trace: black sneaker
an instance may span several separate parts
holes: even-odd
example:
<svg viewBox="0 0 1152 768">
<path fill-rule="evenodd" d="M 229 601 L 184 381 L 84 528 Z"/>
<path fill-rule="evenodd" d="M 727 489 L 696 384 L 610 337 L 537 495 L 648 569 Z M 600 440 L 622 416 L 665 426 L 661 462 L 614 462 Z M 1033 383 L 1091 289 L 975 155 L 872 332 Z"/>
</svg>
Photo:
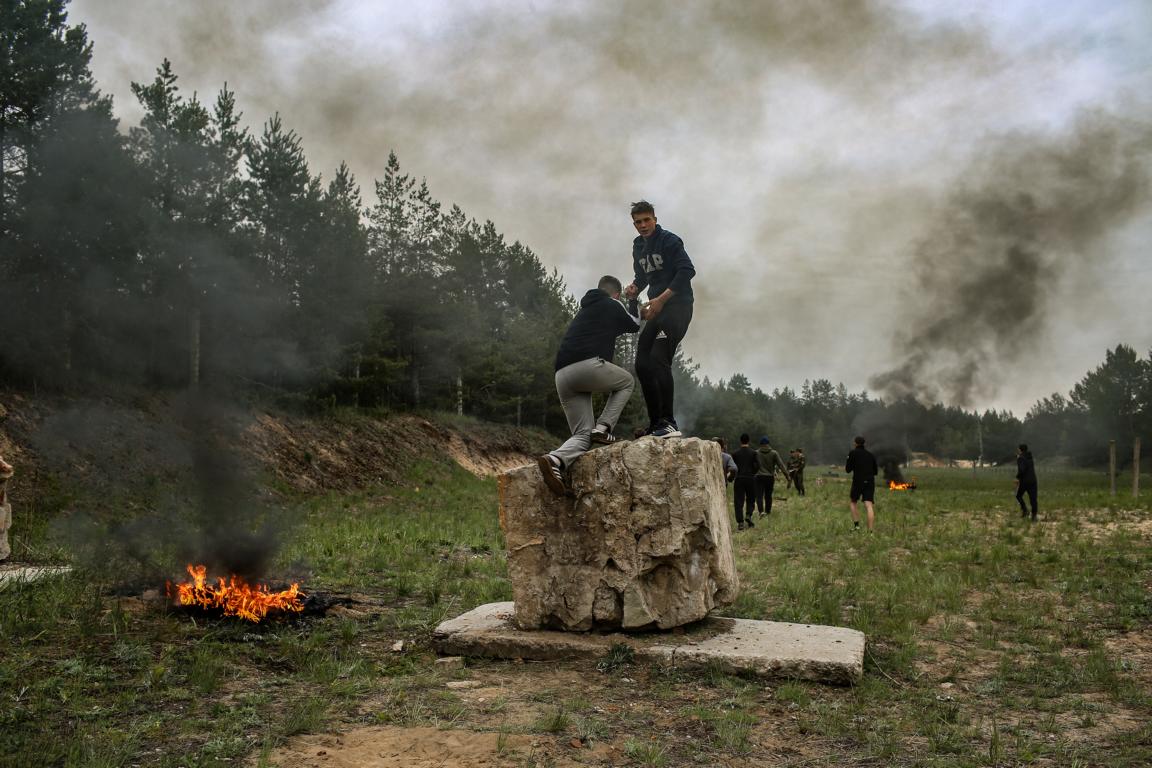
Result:
<svg viewBox="0 0 1152 768">
<path fill-rule="evenodd" d="M 612 433 L 609 427 L 598 425 L 591 432 L 591 442 L 595 444 L 607 445 L 616 442 L 617 438 Z"/>
<path fill-rule="evenodd" d="M 746 527 L 749 528 L 754 528 L 755 524 L 751 518 L 746 519 Z"/>
<path fill-rule="evenodd" d="M 652 437 L 663 438 L 682 437 L 682 433 L 674 422 L 665 420 L 654 430 L 649 433 Z"/>
<path fill-rule="evenodd" d="M 740 531 L 744 531 L 746 527 L 744 523 L 739 523 L 738 526 L 737 530 Z"/>
<path fill-rule="evenodd" d="M 537 462 L 546 485 L 557 495 L 565 495 L 566 491 L 561 466 L 558 460 L 550 454 L 546 454 L 538 457 Z"/>
</svg>

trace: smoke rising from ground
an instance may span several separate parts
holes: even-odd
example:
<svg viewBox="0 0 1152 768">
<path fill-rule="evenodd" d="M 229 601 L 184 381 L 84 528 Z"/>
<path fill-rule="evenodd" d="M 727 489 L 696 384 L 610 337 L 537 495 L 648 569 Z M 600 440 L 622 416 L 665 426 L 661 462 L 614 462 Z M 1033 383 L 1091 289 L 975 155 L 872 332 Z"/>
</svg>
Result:
<svg viewBox="0 0 1152 768">
<path fill-rule="evenodd" d="M 1025 364 L 1034 350 L 1049 343 L 1045 329 L 1057 289 L 1067 275 L 1077 280 L 1101 264 L 1104 239 L 1149 201 L 1152 130 L 1147 126 L 1100 113 L 1083 116 L 1070 136 L 1044 139 L 1034 136 L 1008 136 L 995 141 L 936 212 L 935 220 L 917 249 L 907 299 L 910 305 L 905 327 L 894 339 L 899 365 L 872 378 L 869 384 L 883 396 L 972 407 L 994 396 L 1013 368 Z"/>
<path fill-rule="evenodd" d="M 766 390 L 824 376 L 859 391 L 873 372 L 905 368 L 904 331 L 925 320 L 918 310 L 906 314 L 891 283 L 923 257 L 912 244 L 938 238 L 942 227 L 923 228 L 959 194 L 987 180 L 988 136 L 1008 135 L 1001 158 L 1047 147 L 1079 110 L 1102 106 L 1116 115 L 1145 120 L 1151 75 L 1134 42 L 1147 12 L 1134 2 L 1066 21 L 1039 6 L 954 13 L 919 2 L 607 3 L 354 3 L 197 3 L 76 0 L 71 16 L 90 25 L 99 85 L 116 94 L 118 113 L 135 122 L 127 82 L 148 80 L 163 56 L 171 59 L 184 87 L 207 97 L 227 81 L 254 127 L 276 111 L 302 135 L 313 169 L 329 170 L 346 159 L 368 191 L 394 148 L 406 171 L 428 179 L 433 194 L 525 242 L 578 293 L 603 273 L 620 274 L 628 268 L 628 202 L 645 196 L 655 202 L 662 223 L 682 236 L 698 268 L 696 314 L 684 349 L 713 380 L 740 371 Z M 1016 408 L 1071 383 L 1115 337 L 1132 281 L 1070 291 L 1065 270 L 1049 281 L 1034 330 L 1055 337 L 1083 328 L 1061 357 L 1034 361 L 1028 375 L 1003 372 Z M 964 361 L 930 361 L 920 368 L 948 370 L 958 381 L 939 392 L 963 391 Z M 771 334 L 739 332 L 747 316 L 771 320 Z M 973 399 L 993 396 L 992 376 L 968 387 Z M 1138 348 L 1152 344 L 1152 329 L 1123 337 Z M 979 326 L 983 346 L 1002 347 L 995 331 Z M 1125 240 L 1136 248 L 1151 227 L 1146 221 Z M 1028 262 L 1056 257 L 1026 250 L 1013 257 Z M 1104 233 L 1093 241 L 1101 251 L 1120 248 Z M 1097 329 L 1083 329 L 1088 309 L 1100 312 Z M 971 362 L 999 361 L 992 352 Z"/>
<path fill-rule="evenodd" d="M 79 562 L 126 587 L 155 586 L 170 578 L 183 578 L 186 563 L 205 563 L 211 576 L 236 574 L 254 583 L 266 574 L 283 538 L 293 530 L 292 518 L 284 508 L 270 509 L 261 498 L 249 459 L 238 450 L 243 429 L 251 416 L 208 395 L 189 395 L 139 408 L 109 402 L 84 404 L 51 415 L 31 436 L 36 453 L 54 473 L 86 488 L 85 498 L 99 498 L 93 508 L 70 509 L 57 520 L 58 533 Z"/>
</svg>

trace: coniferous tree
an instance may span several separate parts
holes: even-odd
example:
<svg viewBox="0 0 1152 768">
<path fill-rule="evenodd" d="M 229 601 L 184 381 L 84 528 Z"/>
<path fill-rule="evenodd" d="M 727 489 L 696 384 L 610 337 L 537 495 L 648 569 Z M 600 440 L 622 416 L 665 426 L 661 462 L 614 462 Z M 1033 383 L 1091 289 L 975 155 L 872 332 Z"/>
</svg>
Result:
<svg viewBox="0 0 1152 768">
<path fill-rule="evenodd" d="M 125 379 L 134 371 L 133 358 L 120 344 L 117 332 L 125 330 L 124 303 L 137 292 L 135 262 L 137 233 L 143 229 L 135 173 L 111 112 L 111 100 L 99 94 L 89 72 L 92 49 L 83 26 L 68 26 L 64 0 L 4 0 L 0 6 L 5 25 L 0 38 L 0 253 L 0 322 L 6 330 L 0 342 L 0 363 L 19 379 L 68 387 L 91 379 L 102 369 L 122 367 Z"/>
</svg>

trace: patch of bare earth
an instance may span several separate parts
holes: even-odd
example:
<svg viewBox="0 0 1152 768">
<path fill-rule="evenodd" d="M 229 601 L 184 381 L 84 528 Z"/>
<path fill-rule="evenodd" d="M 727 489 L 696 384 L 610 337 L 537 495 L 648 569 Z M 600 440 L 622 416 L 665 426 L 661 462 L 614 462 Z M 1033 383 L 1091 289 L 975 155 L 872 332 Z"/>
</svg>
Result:
<svg viewBox="0 0 1152 768">
<path fill-rule="evenodd" d="M 1145 539 L 1152 539 L 1152 517 L 1148 516 L 1147 512 L 1139 510 L 1122 510 L 1116 513 L 1117 519 L 1104 521 L 1088 520 L 1083 520 L 1080 526 L 1087 536 L 1096 541 L 1107 539 L 1119 532 L 1129 533 Z"/>
<path fill-rule="evenodd" d="M 1119 634 L 1104 641 L 1105 646 L 1112 658 L 1117 659 L 1126 672 L 1142 682 L 1152 690 L 1152 628 L 1143 628 L 1138 630 Z"/>
<path fill-rule="evenodd" d="M 304 736 L 273 752 L 269 762 L 273 765 L 295 768 L 446 768 L 450 766 L 474 766 L 478 768 L 522 766 L 533 757 L 545 764 L 560 768 L 590 764 L 567 758 L 544 739 L 532 736 L 429 727 L 372 726 L 352 729 L 338 735 Z"/>
<path fill-rule="evenodd" d="M 271 765 L 303 768 L 467 766 L 604 766 L 658 764 L 668 767 L 691 765 L 760 767 L 804 764 L 837 753 L 836 745 L 805 733 L 796 706 L 775 701 L 770 685 L 761 686 L 744 705 L 755 715 L 744 740 L 736 744 L 726 743 L 701 713 L 721 715 L 732 711 L 732 689 L 710 686 L 696 676 L 681 676 L 646 667 L 627 667 L 605 675 L 589 663 L 518 663 L 477 661 L 463 673 L 471 687 L 441 685 L 424 695 L 434 697 L 450 691 L 460 705 L 459 714 L 441 722 L 365 726 L 349 723 L 336 734 L 299 736 L 272 754 Z M 390 718 L 393 700 L 384 698 L 361 705 L 360 722 Z M 653 764 L 628 753 L 638 745 L 659 756 Z M 846 689 L 827 688 L 830 700 L 849 695 Z"/>
</svg>

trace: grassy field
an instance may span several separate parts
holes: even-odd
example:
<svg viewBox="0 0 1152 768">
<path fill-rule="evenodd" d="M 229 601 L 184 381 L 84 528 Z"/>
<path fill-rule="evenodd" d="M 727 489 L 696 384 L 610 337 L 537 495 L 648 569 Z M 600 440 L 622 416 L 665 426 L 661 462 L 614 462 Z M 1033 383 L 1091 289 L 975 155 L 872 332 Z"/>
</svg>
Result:
<svg viewBox="0 0 1152 768">
<path fill-rule="evenodd" d="M 479 480 L 452 465 L 423 464 L 400 486 L 288 502 L 295 532 L 279 555 L 277 572 L 306 571 L 305 589 L 352 595 L 356 601 L 321 617 L 261 624 L 191 616 L 116 590 L 112 575 L 86 571 L 30 586 L 11 586 L 0 594 L 0 766 L 154 766 L 293 765 L 281 756 L 297 735 L 369 727 L 391 734 L 442 728 L 484 737 L 492 765 L 1141 766 L 1152 763 L 1152 484 L 1141 501 L 1107 495 L 1100 473 L 1041 471 L 1041 521 L 1020 520 L 1008 471 L 922 470 L 915 493 L 879 492 L 877 532 L 851 531 L 843 481 L 809 467 L 809 496 L 778 502 L 773 516 L 735 538 L 743 591 L 730 616 L 852 626 L 868 635 L 864 680 L 851 689 L 639 667 L 623 653 L 586 665 L 471 661 L 465 669 L 436 664 L 428 639 L 435 624 L 481 603 L 511 599 L 492 480 Z M 448 689 L 448 681 L 478 680 L 481 691 Z M 51 551 L 46 526 L 34 546 Z"/>
</svg>

